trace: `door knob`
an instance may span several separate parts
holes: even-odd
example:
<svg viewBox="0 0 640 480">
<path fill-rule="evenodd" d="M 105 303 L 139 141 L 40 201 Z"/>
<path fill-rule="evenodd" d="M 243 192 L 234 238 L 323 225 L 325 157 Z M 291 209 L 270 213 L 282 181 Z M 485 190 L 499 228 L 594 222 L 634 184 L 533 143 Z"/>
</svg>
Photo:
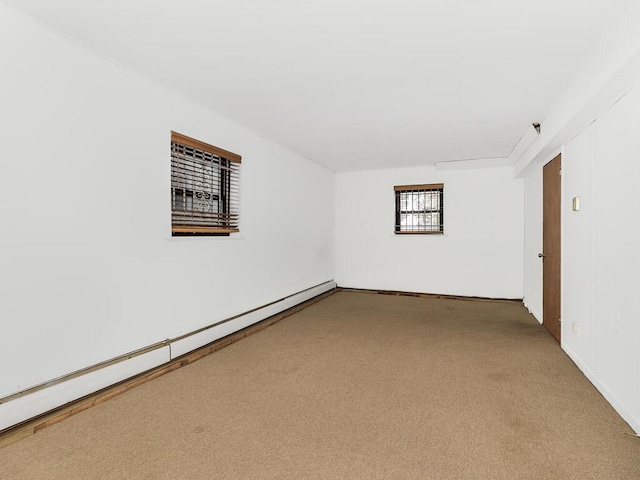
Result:
<svg viewBox="0 0 640 480">
<path fill-rule="evenodd" d="M 539 258 L 543 258 L 546 256 L 542 253 L 539 253 L 538 256 Z"/>
</svg>

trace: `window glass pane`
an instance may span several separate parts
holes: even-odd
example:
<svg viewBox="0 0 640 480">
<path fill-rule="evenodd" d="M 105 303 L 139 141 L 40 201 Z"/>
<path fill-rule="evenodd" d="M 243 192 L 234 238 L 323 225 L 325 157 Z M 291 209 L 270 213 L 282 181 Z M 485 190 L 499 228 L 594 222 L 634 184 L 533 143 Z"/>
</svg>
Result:
<svg viewBox="0 0 640 480">
<path fill-rule="evenodd" d="M 401 192 L 400 195 L 400 211 L 404 211 L 408 210 L 408 200 L 409 202 L 408 194 L 405 192 Z"/>
<path fill-rule="evenodd" d="M 427 229 L 433 231 L 439 231 L 440 229 L 440 216 L 439 212 L 433 212 L 429 215 L 431 215 L 429 224 L 427 225 Z"/>
<path fill-rule="evenodd" d="M 412 206 L 411 210 L 415 211 L 419 211 L 424 209 L 425 199 L 424 194 L 420 192 L 412 192 Z"/>
<path fill-rule="evenodd" d="M 440 226 L 439 218 L 440 216 L 438 212 L 427 212 L 423 213 L 400 214 L 400 225 L 402 231 L 438 231 Z"/>
<path fill-rule="evenodd" d="M 439 208 L 439 201 L 440 197 L 439 192 L 435 191 L 432 191 L 425 193 L 426 200 L 425 207 L 426 209 L 431 210 L 438 210 Z"/>
<path fill-rule="evenodd" d="M 400 192 L 400 211 L 422 211 L 439 210 L 440 206 L 440 198 L 439 191 L 412 191 L 408 192 Z"/>
</svg>

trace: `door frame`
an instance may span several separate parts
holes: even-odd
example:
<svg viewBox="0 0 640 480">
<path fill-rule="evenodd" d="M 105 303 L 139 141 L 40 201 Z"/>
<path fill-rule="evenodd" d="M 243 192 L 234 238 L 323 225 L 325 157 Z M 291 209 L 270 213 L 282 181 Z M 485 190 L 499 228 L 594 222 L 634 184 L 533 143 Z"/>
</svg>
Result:
<svg viewBox="0 0 640 480">
<path fill-rule="evenodd" d="M 543 216 L 542 235 L 543 239 L 541 257 L 542 263 L 542 324 L 556 341 L 561 344 L 562 340 L 562 327 L 561 323 L 562 313 L 562 250 L 563 210 L 562 154 L 561 152 L 543 165 L 542 180 L 543 184 L 542 207 Z M 557 182 L 555 177 L 557 168 Z"/>
</svg>

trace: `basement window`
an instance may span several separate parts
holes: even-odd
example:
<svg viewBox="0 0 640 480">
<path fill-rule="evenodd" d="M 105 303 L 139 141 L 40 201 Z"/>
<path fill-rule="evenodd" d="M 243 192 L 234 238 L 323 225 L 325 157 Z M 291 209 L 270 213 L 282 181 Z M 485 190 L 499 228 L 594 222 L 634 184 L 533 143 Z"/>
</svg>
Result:
<svg viewBox="0 0 640 480">
<path fill-rule="evenodd" d="M 241 156 L 175 132 L 171 134 L 171 206 L 172 236 L 227 236 L 231 233 L 239 232 L 239 179 Z"/>
<path fill-rule="evenodd" d="M 420 185 L 403 185 L 394 187 L 395 199 L 395 234 L 440 234 L 444 233 L 443 223 L 444 184 L 424 184 Z"/>
</svg>

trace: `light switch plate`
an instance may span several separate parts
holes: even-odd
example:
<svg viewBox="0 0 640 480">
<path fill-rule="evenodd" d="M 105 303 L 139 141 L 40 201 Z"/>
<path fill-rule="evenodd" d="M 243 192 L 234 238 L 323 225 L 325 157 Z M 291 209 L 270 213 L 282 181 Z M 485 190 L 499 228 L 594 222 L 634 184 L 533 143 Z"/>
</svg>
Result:
<svg viewBox="0 0 640 480">
<path fill-rule="evenodd" d="M 573 202 L 572 207 L 573 211 L 579 211 L 580 209 L 580 197 L 578 196 L 574 197 L 573 198 Z"/>
</svg>

